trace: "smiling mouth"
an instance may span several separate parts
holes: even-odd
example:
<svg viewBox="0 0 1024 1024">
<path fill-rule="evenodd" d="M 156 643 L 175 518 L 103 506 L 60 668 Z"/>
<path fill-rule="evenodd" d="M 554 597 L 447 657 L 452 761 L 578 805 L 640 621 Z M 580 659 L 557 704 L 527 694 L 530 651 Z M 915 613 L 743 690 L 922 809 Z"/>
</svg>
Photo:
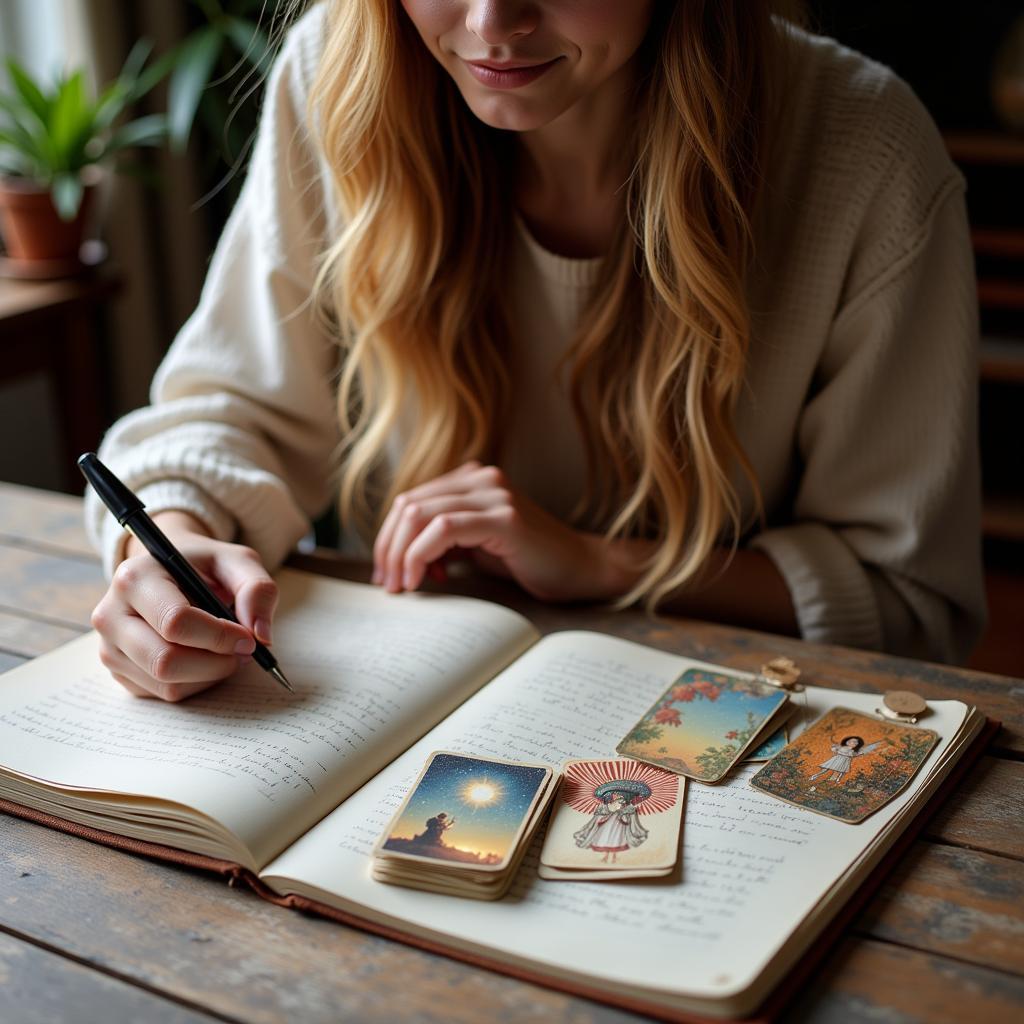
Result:
<svg viewBox="0 0 1024 1024">
<path fill-rule="evenodd" d="M 551 60 L 537 63 L 479 61 L 464 59 L 465 65 L 477 80 L 490 87 L 497 88 L 518 88 L 536 80 L 553 67 L 562 58 L 555 58 Z"/>
</svg>

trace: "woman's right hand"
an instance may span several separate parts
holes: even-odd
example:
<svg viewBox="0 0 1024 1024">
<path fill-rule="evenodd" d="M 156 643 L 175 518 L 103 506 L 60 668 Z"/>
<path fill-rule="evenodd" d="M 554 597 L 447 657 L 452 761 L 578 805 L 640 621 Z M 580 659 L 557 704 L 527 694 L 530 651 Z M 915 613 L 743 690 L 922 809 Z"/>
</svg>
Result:
<svg viewBox="0 0 1024 1024">
<path fill-rule="evenodd" d="M 92 613 L 92 624 L 100 636 L 100 659 L 118 682 L 134 695 L 178 702 L 217 683 L 250 659 L 257 639 L 266 645 L 271 642 L 271 625 L 279 590 L 253 549 L 213 539 L 199 520 L 184 512 L 168 511 L 153 518 L 224 603 L 233 607 L 240 624 L 224 620 L 192 606 L 162 566 L 133 537 L 129 540 L 125 559 L 116 567 L 110 587 Z"/>
</svg>

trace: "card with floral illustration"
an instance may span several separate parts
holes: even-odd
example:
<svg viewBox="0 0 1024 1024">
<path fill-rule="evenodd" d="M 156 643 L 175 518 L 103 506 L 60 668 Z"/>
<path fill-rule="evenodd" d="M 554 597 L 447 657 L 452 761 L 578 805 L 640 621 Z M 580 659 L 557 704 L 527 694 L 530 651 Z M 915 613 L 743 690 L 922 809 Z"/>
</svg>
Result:
<svg viewBox="0 0 1024 1024">
<path fill-rule="evenodd" d="M 890 722 L 844 708 L 835 708 L 825 714 L 755 774 L 749 783 L 755 788 L 793 804 L 847 823 L 859 823 L 884 806 L 907 786 L 938 742 L 939 736 L 932 730 Z"/>
<path fill-rule="evenodd" d="M 645 876 L 668 873 L 678 861 L 685 781 L 678 775 L 635 760 L 617 759 L 609 760 L 571 760 L 564 765 L 562 780 L 540 857 L 541 866 L 563 870 L 543 877 L 588 878 L 595 872 L 608 872 L 610 877 L 629 877 L 640 868 Z"/>
<path fill-rule="evenodd" d="M 703 782 L 717 782 L 749 751 L 771 732 L 788 700 L 787 692 L 752 677 L 742 677 L 704 669 L 689 669 L 671 685 L 615 749 L 620 755 L 637 759 Z"/>
</svg>

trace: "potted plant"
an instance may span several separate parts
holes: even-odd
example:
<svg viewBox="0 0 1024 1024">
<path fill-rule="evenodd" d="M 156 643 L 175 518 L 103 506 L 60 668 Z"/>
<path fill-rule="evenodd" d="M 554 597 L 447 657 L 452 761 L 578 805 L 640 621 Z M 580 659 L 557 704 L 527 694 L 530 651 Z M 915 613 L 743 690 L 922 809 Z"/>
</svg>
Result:
<svg viewBox="0 0 1024 1024">
<path fill-rule="evenodd" d="M 72 273 L 82 267 L 79 255 L 90 206 L 104 165 L 110 165 L 129 147 L 160 144 L 167 135 L 167 117 L 160 113 L 117 124 L 126 109 L 153 88 L 171 68 L 176 55 L 171 54 L 145 68 L 151 46 L 142 40 L 131 51 L 117 79 L 96 96 L 90 95 L 82 70 L 65 73 L 49 88 L 34 80 L 15 59 L 7 59 L 10 88 L 0 90 L 0 229 L 8 254 L 2 269 L 13 275 L 43 277 Z"/>
</svg>

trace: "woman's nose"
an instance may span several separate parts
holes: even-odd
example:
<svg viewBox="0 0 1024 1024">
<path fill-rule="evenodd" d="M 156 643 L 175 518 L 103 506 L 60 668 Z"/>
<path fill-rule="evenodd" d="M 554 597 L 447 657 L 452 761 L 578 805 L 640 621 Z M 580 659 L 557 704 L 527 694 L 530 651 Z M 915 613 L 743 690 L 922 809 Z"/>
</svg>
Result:
<svg viewBox="0 0 1024 1024">
<path fill-rule="evenodd" d="M 536 3 L 529 0 L 469 0 L 467 5 L 466 24 L 468 29 L 489 45 L 499 45 L 512 41 L 533 31 L 539 19 L 539 12 Z"/>
</svg>

